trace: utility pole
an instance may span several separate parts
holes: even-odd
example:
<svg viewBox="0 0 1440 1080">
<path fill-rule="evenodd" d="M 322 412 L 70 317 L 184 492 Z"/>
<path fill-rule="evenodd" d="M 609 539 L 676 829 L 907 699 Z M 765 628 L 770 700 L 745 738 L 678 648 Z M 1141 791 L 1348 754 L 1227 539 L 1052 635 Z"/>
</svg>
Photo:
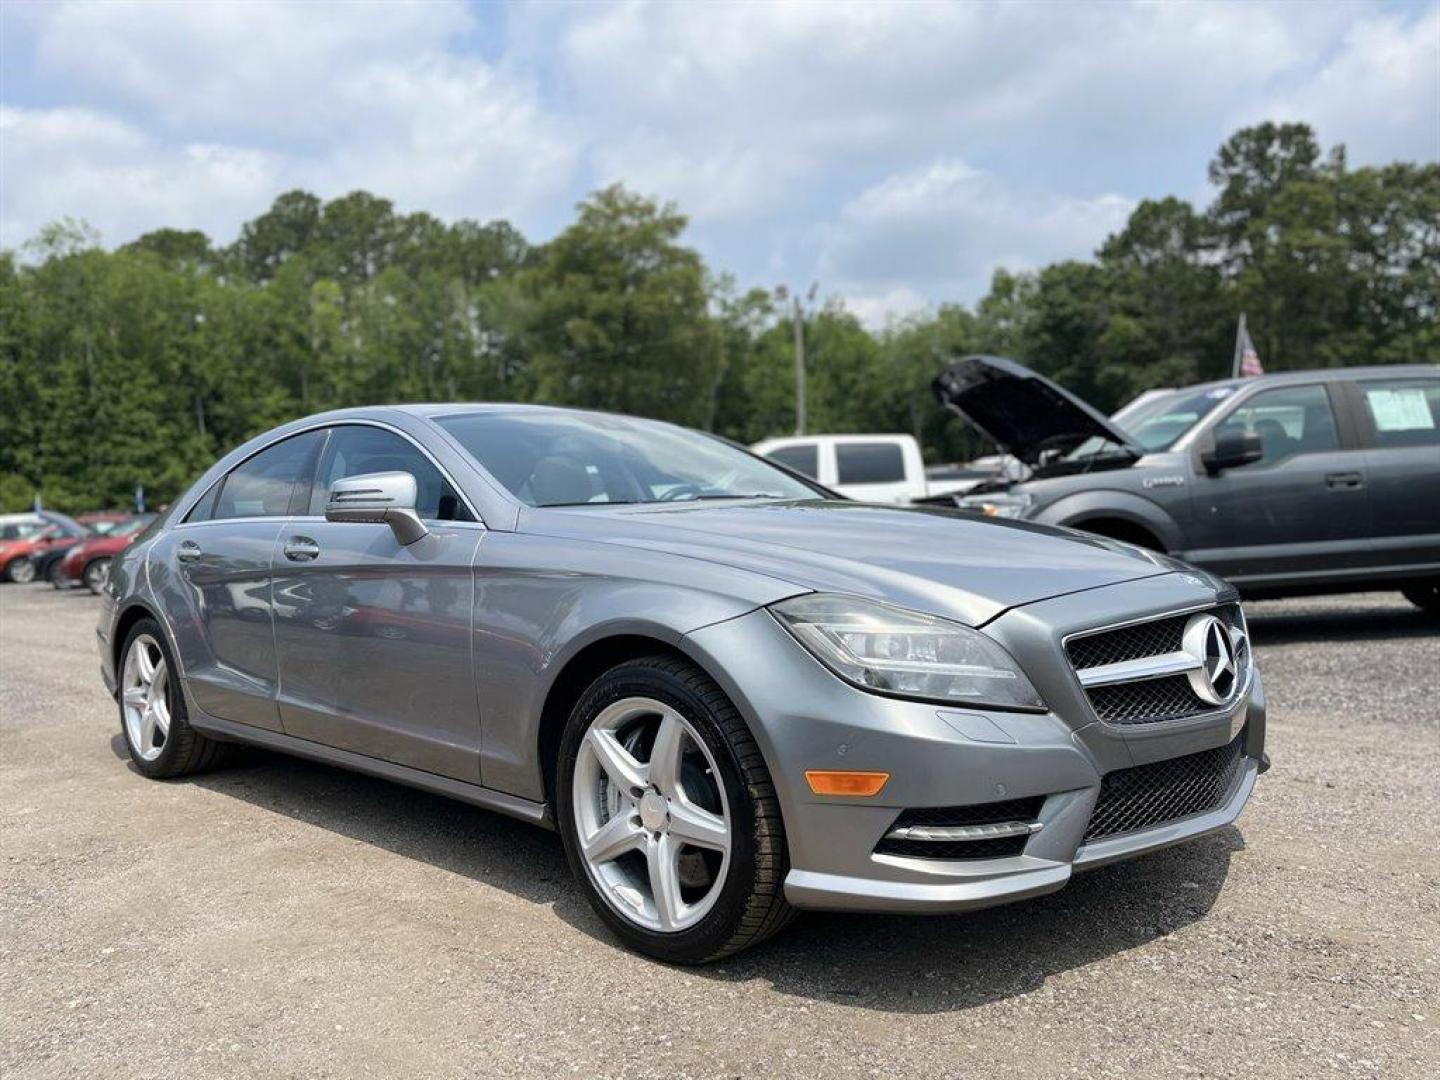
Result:
<svg viewBox="0 0 1440 1080">
<path fill-rule="evenodd" d="M 776 286 L 775 295 L 781 302 L 790 301 L 793 333 L 795 384 L 795 435 L 806 434 L 806 375 L 804 325 L 808 305 L 812 304 L 818 289 L 818 282 L 812 284 L 805 296 L 804 303 L 798 294 L 791 296 L 786 285 Z"/>
<path fill-rule="evenodd" d="M 804 322 L 799 296 L 793 297 L 792 316 L 794 343 L 794 358 L 796 389 L 795 432 L 797 436 L 805 434 L 806 422 L 806 381 L 804 347 Z"/>
</svg>

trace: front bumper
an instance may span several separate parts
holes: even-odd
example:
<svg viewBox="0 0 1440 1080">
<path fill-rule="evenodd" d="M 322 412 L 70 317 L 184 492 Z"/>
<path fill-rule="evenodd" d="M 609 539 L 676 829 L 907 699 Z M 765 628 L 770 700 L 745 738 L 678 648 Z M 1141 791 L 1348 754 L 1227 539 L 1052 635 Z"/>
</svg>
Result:
<svg viewBox="0 0 1440 1080">
<path fill-rule="evenodd" d="M 1131 617 L 1215 602 L 1214 588 L 1199 578 L 1175 574 L 1014 609 L 987 627 L 1022 663 L 1055 711 L 1043 714 L 961 709 L 881 697 L 848 686 L 820 665 L 763 610 L 692 633 L 687 641 L 745 714 L 766 758 L 781 805 L 791 859 L 785 894 L 796 907 L 887 912 L 946 912 L 978 908 L 1043 894 L 1061 888 L 1074 872 L 1149 852 L 1223 828 L 1238 817 L 1252 790 L 1264 754 L 1265 700 L 1258 671 L 1237 701 L 1218 715 L 1126 731 L 1094 720 L 1060 650 L 1061 637 L 1085 625 L 1101 625 L 1119 612 Z M 1217 808 L 1150 828 L 1087 842 L 1083 840 L 1106 773 L 1226 746 L 1244 732 L 1237 777 Z M 1041 796 L 1040 825 L 1018 854 L 1000 858 L 943 860 L 876 853 L 875 848 L 903 810 L 968 805 Z M 868 799 L 815 796 L 802 778 L 806 769 L 880 770 L 891 775 L 880 795 Z"/>
</svg>

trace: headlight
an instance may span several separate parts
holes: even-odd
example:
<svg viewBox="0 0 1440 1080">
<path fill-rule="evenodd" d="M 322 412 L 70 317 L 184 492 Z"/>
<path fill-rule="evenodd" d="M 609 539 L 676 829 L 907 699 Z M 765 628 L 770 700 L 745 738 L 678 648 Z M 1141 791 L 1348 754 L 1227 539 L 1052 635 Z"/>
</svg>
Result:
<svg viewBox="0 0 1440 1080">
<path fill-rule="evenodd" d="M 863 689 L 948 703 L 1042 710 L 1046 707 L 1033 685 L 1001 646 L 982 633 L 950 621 L 861 598 L 835 595 L 807 595 L 778 603 L 769 609 L 809 651 L 839 676 Z"/>
<path fill-rule="evenodd" d="M 964 497 L 957 501 L 957 506 L 961 509 L 980 512 L 987 516 L 1007 518 L 1021 518 L 1033 503 L 1033 496 L 1022 492 L 1014 492 Z"/>
</svg>

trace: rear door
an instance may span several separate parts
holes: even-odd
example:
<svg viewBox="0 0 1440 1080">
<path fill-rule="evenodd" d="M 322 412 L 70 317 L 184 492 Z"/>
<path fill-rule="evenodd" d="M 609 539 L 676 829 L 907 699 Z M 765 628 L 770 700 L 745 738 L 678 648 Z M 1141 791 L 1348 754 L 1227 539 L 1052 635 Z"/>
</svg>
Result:
<svg viewBox="0 0 1440 1080">
<path fill-rule="evenodd" d="M 1363 444 L 1369 490 L 1369 524 L 1374 563 L 1376 570 L 1403 573 L 1413 569 L 1429 573 L 1440 571 L 1440 377 L 1362 378 L 1349 385 Z"/>
<path fill-rule="evenodd" d="M 215 484 L 180 524 L 162 534 L 148 555 L 149 575 L 179 653 L 179 659 L 197 705 L 216 717 L 279 731 L 276 702 L 278 671 L 273 636 L 271 566 L 277 542 L 288 515 L 308 499 L 316 454 L 323 441 L 322 433 L 312 431 L 287 438 L 250 457 Z"/>
<path fill-rule="evenodd" d="M 431 772 L 473 781 L 479 780 L 480 721 L 470 643 L 474 585 L 472 565 L 485 530 L 432 460 L 409 439 L 387 428 L 348 423 L 331 429 L 304 513 L 290 519 L 280 534 L 274 574 L 275 637 L 280 672 L 280 714 L 286 734 Z M 383 471 L 405 471 L 417 478 L 419 513 L 431 532 L 417 543 L 402 547 L 387 524 L 325 522 L 322 511 L 330 485 L 341 478 Z"/>
<path fill-rule="evenodd" d="M 1318 382 L 1279 386 L 1247 394 L 1217 420 L 1210 438 L 1236 429 L 1259 435 L 1265 452 L 1262 460 L 1212 476 L 1197 465 L 1194 492 L 1193 546 L 1183 557 L 1240 584 L 1285 579 L 1319 578 L 1365 566 L 1369 558 L 1368 538 L 1370 526 L 1365 455 L 1347 424 L 1343 426 L 1338 390 Z"/>
</svg>

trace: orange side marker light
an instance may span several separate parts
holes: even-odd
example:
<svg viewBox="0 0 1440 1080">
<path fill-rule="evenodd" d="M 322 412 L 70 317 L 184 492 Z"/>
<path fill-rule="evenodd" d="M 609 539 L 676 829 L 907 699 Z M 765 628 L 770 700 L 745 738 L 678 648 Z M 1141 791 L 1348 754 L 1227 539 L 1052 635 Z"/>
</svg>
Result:
<svg viewBox="0 0 1440 1080">
<path fill-rule="evenodd" d="M 880 793 L 889 778 L 888 772 L 832 770 L 806 770 L 805 777 L 812 792 L 817 795 L 863 797 L 872 797 Z"/>
</svg>

